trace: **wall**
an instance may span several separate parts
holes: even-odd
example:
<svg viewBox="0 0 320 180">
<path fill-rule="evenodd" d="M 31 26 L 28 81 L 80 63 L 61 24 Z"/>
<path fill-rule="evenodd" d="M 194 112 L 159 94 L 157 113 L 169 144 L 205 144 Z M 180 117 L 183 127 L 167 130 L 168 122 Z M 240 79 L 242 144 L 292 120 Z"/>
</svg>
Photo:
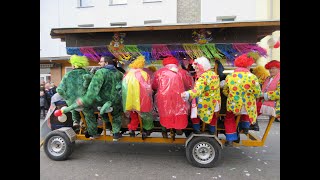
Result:
<svg viewBox="0 0 320 180">
<path fill-rule="evenodd" d="M 84 8 L 78 8 L 78 0 L 40 0 L 40 48 L 42 49 L 40 52 L 40 57 L 55 57 L 67 55 L 65 50 L 66 44 L 58 39 L 51 39 L 50 32 L 52 28 L 71 28 L 77 27 L 82 24 L 94 24 L 94 27 L 109 27 L 111 22 L 127 22 L 127 26 L 143 26 L 145 20 L 162 20 L 162 24 L 175 24 L 177 21 L 177 0 L 162 0 L 161 2 L 147 3 L 143 3 L 143 0 L 128 0 L 126 5 L 117 5 L 109 6 L 109 0 L 91 0 L 92 3 L 92 7 Z"/>
<path fill-rule="evenodd" d="M 177 3 L 177 23 L 200 23 L 201 21 L 201 1 L 197 0 L 178 0 Z"/>
<path fill-rule="evenodd" d="M 238 17 L 236 17 L 236 21 L 256 20 L 256 0 L 205 0 L 201 0 L 201 22 L 216 22 L 216 17 L 219 16 L 232 16 L 234 15 Z"/>
<path fill-rule="evenodd" d="M 52 57 L 65 56 L 67 55 L 65 49 L 65 42 L 61 42 L 60 39 L 51 39 L 50 33 L 51 29 L 51 28 L 55 28 L 60 27 L 61 19 L 57 13 L 58 11 L 59 13 L 60 0 L 41 0 L 40 3 L 40 53 L 40 57 Z"/>
</svg>

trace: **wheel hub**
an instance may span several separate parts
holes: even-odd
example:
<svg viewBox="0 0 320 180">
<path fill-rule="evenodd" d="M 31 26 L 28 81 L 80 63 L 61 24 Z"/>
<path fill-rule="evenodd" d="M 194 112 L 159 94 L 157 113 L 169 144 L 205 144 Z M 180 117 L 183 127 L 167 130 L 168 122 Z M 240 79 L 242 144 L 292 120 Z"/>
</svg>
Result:
<svg viewBox="0 0 320 180">
<path fill-rule="evenodd" d="M 199 163 L 203 164 L 207 164 L 211 162 L 214 158 L 215 157 L 215 153 L 214 149 L 212 145 L 206 142 L 198 142 L 194 147 L 192 152 L 193 152 L 192 154 L 195 160 Z"/>
<path fill-rule="evenodd" d="M 49 139 L 47 149 L 48 147 L 48 153 L 49 151 L 52 155 L 57 156 L 62 155 L 66 149 L 66 143 L 64 139 L 62 137 L 58 136 L 54 136 Z"/>
</svg>

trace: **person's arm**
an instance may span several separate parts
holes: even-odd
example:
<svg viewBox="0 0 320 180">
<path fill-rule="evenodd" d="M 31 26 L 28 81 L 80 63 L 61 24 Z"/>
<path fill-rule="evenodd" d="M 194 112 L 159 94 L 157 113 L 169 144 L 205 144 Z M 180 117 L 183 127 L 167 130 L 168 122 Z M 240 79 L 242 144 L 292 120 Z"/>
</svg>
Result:
<svg viewBox="0 0 320 180">
<path fill-rule="evenodd" d="M 205 90 L 206 84 L 205 86 L 206 78 L 205 80 L 204 76 L 200 76 L 197 81 L 196 80 L 195 86 L 192 90 L 186 91 L 190 94 L 190 98 L 194 98 L 200 96 L 200 94 L 202 94 Z"/>
<path fill-rule="evenodd" d="M 62 97 L 64 97 L 62 98 L 66 100 L 68 99 L 66 94 L 67 88 L 66 83 L 65 85 L 66 81 L 66 80 L 68 76 L 68 74 L 66 74 L 62 79 L 62 80 L 56 90 L 58 94 Z"/>
<path fill-rule="evenodd" d="M 225 80 L 225 84 L 222 91 L 225 96 L 228 97 L 229 92 L 229 88 L 228 83 L 230 75 L 228 75 Z"/>
<path fill-rule="evenodd" d="M 152 88 L 155 92 L 158 88 L 158 73 L 156 73 L 155 72 L 154 77 L 152 81 Z"/>
<path fill-rule="evenodd" d="M 192 88 L 193 86 L 193 77 L 189 75 L 187 71 L 185 69 L 183 72 L 183 77 L 185 89 L 188 90 Z"/>
<path fill-rule="evenodd" d="M 253 88 L 253 95 L 254 93 L 255 98 L 259 98 L 261 93 L 261 87 L 258 79 L 255 75 L 251 74 L 253 75 L 252 77 L 252 81 L 251 81 Z"/>
<path fill-rule="evenodd" d="M 277 86 L 276 90 L 272 91 L 268 91 L 266 92 L 267 96 L 267 99 L 265 100 L 279 100 L 280 98 L 280 79 L 277 84 Z"/>
<path fill-rule="evenodd" d="M 104 81 L 104 77 L 103 72 L 102 70 L 98 70 L 92 78 L 92 79 L 87 90 L 86 94 L 82 97 L 80 99 L 81 103 L 85 105 L 89 105 L 93 103 L 93 102 L 97 97 L 99 93 Z"/>
</svg>

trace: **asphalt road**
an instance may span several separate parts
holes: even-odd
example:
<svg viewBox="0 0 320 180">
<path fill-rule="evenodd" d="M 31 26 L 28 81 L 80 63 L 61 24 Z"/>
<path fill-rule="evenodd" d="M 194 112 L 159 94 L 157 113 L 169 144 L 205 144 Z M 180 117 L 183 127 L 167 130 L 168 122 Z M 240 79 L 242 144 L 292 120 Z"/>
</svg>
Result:
<svg viewBox="0 0 320 180">
<path fill-rule="evenodd" d="M 118 142 L 82 141 L 76 142 L 74 151 L 67 161 L 54 161 L 49 159 L 45 154 L 43 148 L 40 148 L 40 179 L 45 180 L 57 179 L 68 180 L 76 180 L 114 179 L 118 180 L 127 179 L 137 180 L 152 179 L 179 179 L 183 180 L 192 179 L 202 180 L 215 179 L 242 180 L 275 180 L 280 179 L 280 123 L 274 122 L 264 147 L 230 147 L 222 149 L 222 157 L 220 162 L 217 167 L 211 168 L 198 168 L 189 164 L 185 156 L 185 149 L 183 145 L 163 144 L 130 143 Z M 254 132 L 258 136 L 262 136 L 268 121 L 260 121 L 260 132 Z M 218 135 L 220 136 L 224 138 L 224 135 Z"/>
</svg>

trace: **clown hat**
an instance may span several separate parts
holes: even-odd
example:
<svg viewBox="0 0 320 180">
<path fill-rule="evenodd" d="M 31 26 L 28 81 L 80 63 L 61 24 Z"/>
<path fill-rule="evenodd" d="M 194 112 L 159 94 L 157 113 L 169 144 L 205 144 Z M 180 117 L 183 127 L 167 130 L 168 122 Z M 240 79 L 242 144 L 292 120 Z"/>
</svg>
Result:
<svg viewBox="0 0 320 180">
<path fill-rule="evenodd" d="M 240 67 L 246 68 L 249 67 L 255 62 L 253 58 L 249 56 L 247 55 L 249 54 L 244 54 L 242 55 L 241 55 L 235 59 L 234 64 L 235 66 Z"/>
<path fill-rule="evenodd" d="M 266 70 L 267 69 L 271 69 L 269 68 L 275 67 L 280 69 L 280 62 L 276 60 L 273 60 L 269 62 L 265 65 Z"/>
</svg>

